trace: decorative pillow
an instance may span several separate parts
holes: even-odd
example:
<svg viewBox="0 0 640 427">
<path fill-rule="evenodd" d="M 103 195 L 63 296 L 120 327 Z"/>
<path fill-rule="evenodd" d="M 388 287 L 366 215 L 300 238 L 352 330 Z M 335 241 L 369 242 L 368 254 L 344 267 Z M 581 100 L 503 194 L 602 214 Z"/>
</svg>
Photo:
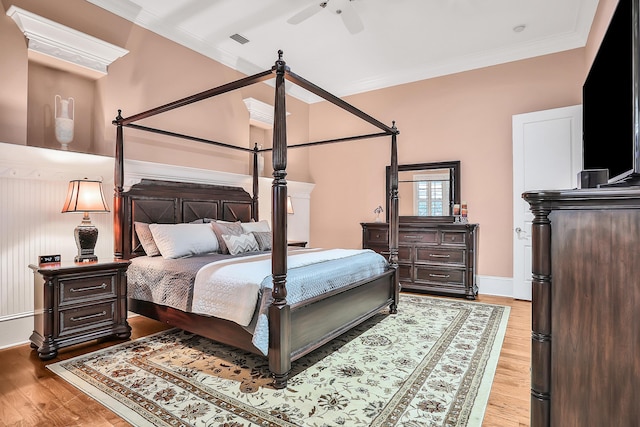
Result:
<svg viewBox="0 0 640 427">
<path fill-rule="evenodd" d="M 149 224 L 141 222 L 134 222 L 135 231 L 142 246 L 147 256 L 157 256 L 161 254 L 155 242 L 152 234 L 149 228 Z"/>
<path fill-rule="evenodd" d="M 222 236 L 225 235 L 238 235 L 243 234 L 243 230 L 239 222 L 224 222 L 216 221 L 209 224 L 214 233 L 217 238 L 221 254 L 229 254 L 229 251 L 225 242 Z"/>
<path fill-rule="evenodd" d="M 266 231 L 265 232 L 259 231 L 254 231 L 251 233 L 254 237 L 258 244 L 259 249 L 262 251 L 268 251 L 272 250 L 272 231 Z"/>
<path fill-rule="evenodd" d="M 196 224 L 184 223 L 182 224 L 150 224 L 149 227 L 160 253 L 164 258 L 171 259 L 193 255 L 206 253 L 217 252 L 219 249 L 218 241 L 209 224 Z"/>
<path fill-rule="evenodd" d="M 260 232 L 267 232 L 271 231 L 269 223 L 267 220 L 262 220 L 257 222 L 240 223 L 244 233 L 250 233 L 255 231 Z"/>
<path fill-rule="evenodd" d="M 209 223 L 215 221 L 215 219 L 204 217 L 206 218 L 200 218 L 192 221 L 189 223 L 196 224 Z"/>
<path fill-rule="evenodd" d="M 258 244 L 256 240 L 252 234 L 241 234 L 239 235 L 224 235 L 222 236 L 230 254 L 235 255 L 247 252 L 255 252 L 259 250 Z"/>
</svg>

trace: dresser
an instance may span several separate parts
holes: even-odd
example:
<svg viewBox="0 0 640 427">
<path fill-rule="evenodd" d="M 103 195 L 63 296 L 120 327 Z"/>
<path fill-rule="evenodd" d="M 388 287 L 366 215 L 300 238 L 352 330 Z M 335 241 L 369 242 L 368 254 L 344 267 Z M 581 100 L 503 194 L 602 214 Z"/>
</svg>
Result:
<svg viewBox="0 0 640 427">
<path fill-rule="evenodd" d="M 531 427 L 568 426 L 637 426 L 640 419 L 638 396 L 640 389 L 640 219 L 640 187 L 634 190 L 617 188 L 581 190 L 527 192 L 523 195 L 534 215 L 532 226 L 532 270 Z"/>
<path fill-rule="evenodd" d="M 55 358 L 60 348 L 99 338 L 113 336 L 123 339 L 129 338 L 131 329 L 127 322 L 127 307 L 126 294 L 127 290 L 126 273 L 130 261 L 95 262 L 30 265 L 34 273 L 34 330 L 30 338 L 32 348 L 37 349 L 39 357 L 43 360 Z"/>
<path fill-rule="evenodd" d="M 402 289 L 437 294 L 465 297 L 469 299 L 475 299 L 478 290 L 475 278 L 477 261 L 478 224 L 446 223 L 432 222 L 434 223 L 399 223 L 398 256 L 399 278 Z M 361 223 L 363 236 L 363 248 L 372 249 L 388 258 L 389 252 L 389 225 L 385 223 Z"/>
</svg>

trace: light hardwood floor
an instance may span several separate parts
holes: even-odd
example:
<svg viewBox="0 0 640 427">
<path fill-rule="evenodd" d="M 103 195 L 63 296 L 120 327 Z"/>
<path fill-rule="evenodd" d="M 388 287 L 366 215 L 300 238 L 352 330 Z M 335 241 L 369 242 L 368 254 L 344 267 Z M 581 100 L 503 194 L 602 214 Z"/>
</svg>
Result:
<svg viewBox="0 0 640 427">
<path fill-rule="evenodd" d="M 0 351 L 0 426 L 128 426 L 129 424 L 46 369 L 47 363 L 52 363 L 112 345 L 118 341 L 92 342 L 61 350 L 57 358 L 49 362 L 42 362 L 27 344 Z M 483 426 L 516 427 L 529 426 L 529 413 L 530 379 L 529 375 L 530 355 L 530 333 L 531 303 L 508 298 L 480 295 L 478 302 L 507 305 L 512 308 L 484 420 Z M 136 315 L 129 319 L 133 339 L 165 329 L 165 325 Z"/>
</svg>

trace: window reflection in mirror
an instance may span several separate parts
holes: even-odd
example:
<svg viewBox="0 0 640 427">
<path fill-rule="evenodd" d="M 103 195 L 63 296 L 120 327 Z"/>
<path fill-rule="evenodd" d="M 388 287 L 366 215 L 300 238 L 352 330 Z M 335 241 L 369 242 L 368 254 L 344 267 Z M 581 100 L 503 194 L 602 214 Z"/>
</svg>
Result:
<svg viewBox="0 0 640 427">
<path fill-rule="evenodd" d="M 398 214 L 400 222 L 417 222 L 428 221 L 453 222 L 452 210 L 454 203 L 460 203 L 460 161 L 440 162 L 398 165 Z M 390 167 L 387 165 L 387 194 L 389 194 L 390 184 Z M 387 199 L 387 222 L 389 213 L 389 203 Z"/>
<path fill-rule="evenodd" d="M 451 215 L 449 203 L 450 197 L 450 180 L 449 169 L 436 169 L 430 170 L 407 171 L 399 172 L 398 177 L 399 181 L 398 185 L 399 191 L 399 216 L 447 216 Z"/>
</svg>

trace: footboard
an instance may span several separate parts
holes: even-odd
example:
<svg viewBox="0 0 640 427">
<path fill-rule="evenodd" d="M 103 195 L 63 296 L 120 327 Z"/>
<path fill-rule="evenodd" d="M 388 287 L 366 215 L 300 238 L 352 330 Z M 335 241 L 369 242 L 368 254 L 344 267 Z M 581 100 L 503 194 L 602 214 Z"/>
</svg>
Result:
<svg viewBox="0 0 640 427">
<path fill-rule="evenodd" d="M 301 303 L 291 306 L 291 360 L 295 360 L 314 350 L 376 314 L 386 307 L 390 307 L 395 302 L 394 291 L 394 273 L 392 269 L 375 278 L 357 282 L 349 286 Z"/>
</svg>

